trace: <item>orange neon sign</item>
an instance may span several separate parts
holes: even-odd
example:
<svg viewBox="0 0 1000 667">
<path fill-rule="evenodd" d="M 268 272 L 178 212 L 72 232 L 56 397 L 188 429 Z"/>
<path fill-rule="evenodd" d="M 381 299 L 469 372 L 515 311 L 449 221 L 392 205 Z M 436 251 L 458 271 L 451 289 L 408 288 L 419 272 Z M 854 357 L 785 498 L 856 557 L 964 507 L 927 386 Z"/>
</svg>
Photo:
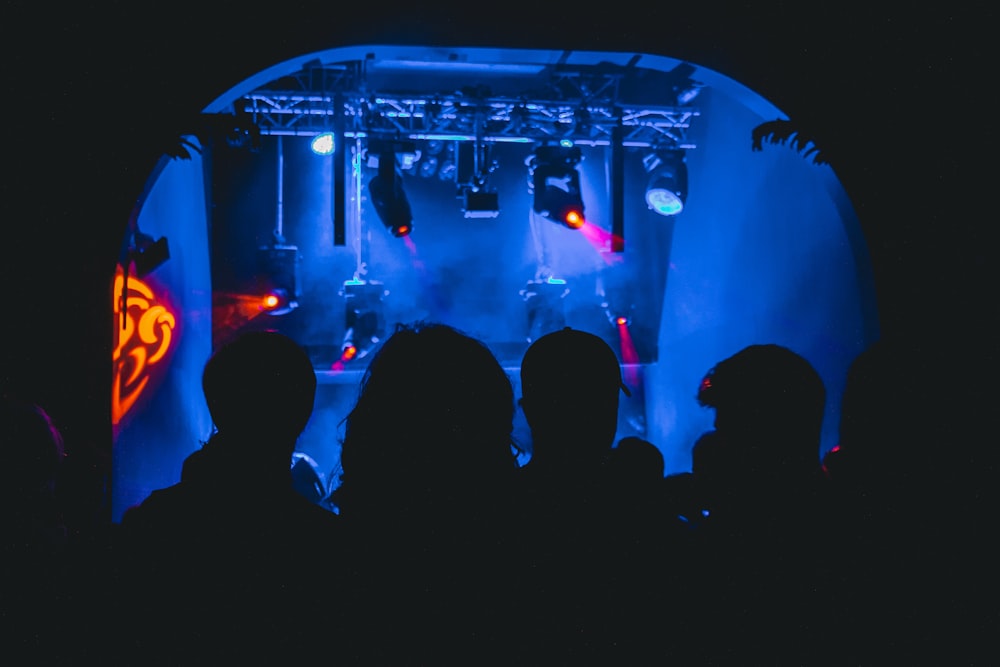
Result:
<svg viewBox="0 0 1000 667">
<path fill-rule="evenodd" d="M 127 284 L 127 294 L 121 294 L 126 282 L 120 270 L 115 279 L 113 293 L 116 337 L 113 358 L 112 424 L 116 426 L 136 402 L 150 382 L 150 369 L 162 360 L 170 350 L 176 323 L 175 316 L 163 305 L 159 304 L 153 290 L 146 284 L 134 276 L 129 276 Z"/>
</svg>

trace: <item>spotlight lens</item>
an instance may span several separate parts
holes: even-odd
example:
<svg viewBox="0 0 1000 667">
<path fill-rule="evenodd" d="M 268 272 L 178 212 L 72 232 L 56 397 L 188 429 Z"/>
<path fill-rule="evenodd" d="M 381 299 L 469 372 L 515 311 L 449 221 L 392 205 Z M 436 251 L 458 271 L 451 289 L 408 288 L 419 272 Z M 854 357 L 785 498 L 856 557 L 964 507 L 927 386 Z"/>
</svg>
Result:
<svg viewBox="0 0 1000 667">
<path fill-rule="evenodd" d="M 616 324 L 620 326 L 623 326 L 627 324 L 627 318 L 623 317 L 624 316 L 620 316 L 616 318 Z"/>
<path fill-rule="evenodd" d="M 566 226 L 572 229 L 578 229 L 582 227 L 585 221 L 582 215 L 577 210 L 570 210 L 565 217 L 565 222 Z"/>
<path fill-rule="evenodd" d="M 392 232 L 393 236 L 398 237 L 403 237 L 408 235 L 411 231 L 411 226 L 408 224 L 402 224 L 392 228 Z"/>
<path fill-rule="evenodd" d="M 332 132 L 326 132 L 315 136 L 311 142 L 311 148 L 315 154 L 322 156 L 331 155 L 334 151 L 335 146 L 334 135 Z"/>
<path fill-rule="evenodd" d="M 343 349 L 342 354 L 342 360 L 347 361 L 352 359 L 356 356 L 357 352 L 357 348 L 353 345 L 348 345 Z"/>
<path fill-rule="evenodd" d="M 683 209 L 683 203 L 677 194 L 665 188 L 654 188 L 647 191 L 646 196 L 646 201 L 650 209 L 661 215 L 670 216 L 680 213 Z"/>
<path fill-rule="evenodd" d="M 278 288 L 270 291 L 266 294 L 262 296 L 259 302 L 259 309 L 264 312 L 277 316 L 286 314 L 297 308 L 298 304 L 290 298 L 289 294 L 285 289 Z"/>
</svg>

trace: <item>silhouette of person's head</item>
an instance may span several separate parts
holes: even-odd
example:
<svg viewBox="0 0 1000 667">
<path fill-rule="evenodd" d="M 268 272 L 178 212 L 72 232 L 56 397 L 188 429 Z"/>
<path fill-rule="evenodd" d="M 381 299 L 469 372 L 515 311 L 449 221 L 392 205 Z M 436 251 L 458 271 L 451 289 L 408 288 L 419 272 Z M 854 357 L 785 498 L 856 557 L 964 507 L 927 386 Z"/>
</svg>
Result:
<svg viewBox="0 0 1000 667">
<path fill-rule="evenodd" d="M 253 331 L 244 333 L 221 347 L 206 363 L 202 377 L 203 392 L 218 434 L 238 442 L 241 449 L 251 456 L 281 459 L 287 468 L 297 439 L 310 419 L 314 407 L 317 379 L 309 356 L 295 341 L 283 334 L 271 331 Z"/>
<path fill-rule="evenodd" d="M 667 486 L 664 480 L 664 458 L 659 448 L 649 441 L 637 436 L 631 436 L 621 439 L 608 455 L 606 463 L 606 484 L 607 494 L 612 497 L 606 498 L 610 509 L 614 512 L 616 500 L 625 503 L 625 513 L 634 513 L 637 520 L 643 517 L 643 511 L 661 512 L 666 498 Z"/>
<path fill-rule="evenodd" d="M 721 445 L 713 442 L 714 452 L 736 458 L 739 467 L 748 474 L 782 478 L 814 474 L 819 466 L 819 449 L 826 394 L 822 379 L 812 365 L 802 356 L 785 347 L 773 344 L 750 345 L 715 365 L 702 380 L 697 395 L 700 405 L 715 408 L 715 425 Z"/>
<path fill-rule="evenodd" d="M 620 440 L 611 453 L 609 471 L 624 480 L 633 480 L 639 483 L 649 483 L 659 486 L 663 479 L 665 462 L 662 453 L 654 444 L 642 438 L 635 436 L 629 436 Z"/>
<path fill-rule="evenodd" d="M 341 456 L 341 483 L 333 497 L 344 517 L 388 518 L 410 512 L 444 512 L 469 511 L 498 500 L 495 495 L 517 468 L 512 446 L 514 402 L 511 380 L 485 343 L 446 324 L 420 322 L 401 326 L 377 350 L 363 376 L 359 398 L 346 419 Z"/>
<path fill-rule="evenodd" d="M 856 357 L 849 368 L 841 401 L 838 446 L 823 459 L 832 477 L 842 486 L 846 483 L 868 498 L 902 498 L 903 487 L 909 487 L 911 497 L 927 486 L 941 486 L 957 466 L 940 466 L 942 443 L 954 436 L 941 430 L 937 420 L 929 418 L 943 410 L 945 405 L 935 363 L 926 358 L 926 353 L 907 342 L 880 340 L 870 346 Z"/>
<path fill-rule="evenodd" d="M 600 336 L 567 327 L 542 336 L 530 345 L 524 355 L 520 366 L 521 394 L 520 404 L 531 432 L 533 461 L 572 465 L 589 460 L 603 459 L 611 448 L 617 431 L 619 392 L 630 393 L 623 381 L 620 363 L 613 349 Z"/>
</svg>

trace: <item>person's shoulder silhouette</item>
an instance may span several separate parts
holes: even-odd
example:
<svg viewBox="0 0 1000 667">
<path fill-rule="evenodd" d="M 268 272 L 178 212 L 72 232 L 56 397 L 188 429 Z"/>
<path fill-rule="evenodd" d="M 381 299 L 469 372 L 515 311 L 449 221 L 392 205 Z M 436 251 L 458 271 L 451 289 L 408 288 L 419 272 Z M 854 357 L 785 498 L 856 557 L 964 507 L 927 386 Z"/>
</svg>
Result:
<svg viewBox="0 0 1000 667">
<path fill-rule="evenodd" d="M 697 527 L 697 577 L 702 594 L 691 598 L 698 606 L 711 599 L 725 599 L 730 604 L 718 608 L 717 624 L 700 629 L 713 639 L 712 649 L 723 652 L 738 651 L 751 663 L 771 653 L 780 661 L 812 663 L 834 616 L 830 611 L 836 591 L 829 548 L 830 501 L 820 459 L 820 443 L 827 391 L 820 375 L 806 358 L 785 346 L 755 343 L 712 366 L 701 381 L 696 396 L 698 403 L 715 410 L 715 430 L 701 436 L 692 454 L 695 486 L 708 513 Z M 775 650 L 777 633 L 795 635 Z"/>
<path fill-rule="evenodd" d="M 333 496 L 344 520 L 359 526 L 375 523 L 397 523 L 400 528 L 413 527 L 415 521 L 443 522 L 497 503 L 496 494 L 502 492 L 516 468 L 512 444 L 514 401 L 511 381 L 490 348 L 480 340 L 442 322 L 420 322 L 400 325 L 376 352 L 363 377 L 359 397 L 346 419 L 341 458 L 341 481 Z"/>
<path fill-rule="evenodd" d="M 852 640 L 871 655 L 898 655 L 898 646 L 908 646 L 916 658 L 942 649 L 935 638 L 946 638 L 946 650 L 954 663 L 976 662 L 990 637 L 981 612 L 993 597 L 982 585 L 995 568 L 995 550 L 985 526 L 993 515 L 974 473 L 980 466 L 960 425 L 982 397 L 969 395 L 969 387 L 955 377 L 981 373 L 983 369 L 958 366 L 952 350 L 906 336 L 879 339 L 855 357 L 848 370 L 841 405 L 838 444 L 823 460 L 836 493 L 843 547 L 839 553 L 846 572 L 844 589 L 852 591 Z M 947 360 L 934 357 L 946 351 Z M 993 474 L 987 466 L 981 472 Z"/>
<path fill-rule="evenodd" d="M 196 521 L 210 510 L 233 511 L 232 520 L 244 516 L 243 509 L 259 505 L 266 513 L 294 502 L 291 467 L 296 442 L 312 415 L 317 383 L 315 372 L 307 353 L 291 337 L 272 331 L 252 331 L 241 335 L 220 347 L 205 364 L 202 376 L 203 393 L 216 430 L 206 443 L 184 461 L 180 482 L 168 489 L 156 491 L 143 503 L 126 511 L 122 524 L 137 523 L 140 518 L 151 519 L 158 510 L 164 510 L 164 520 L 174 511 L 178 519 Z M 186 501 L 198 504 L 185 511 Z"/>
<path fill-rule="evenodd" d="M 363 653 L 369 664 L 415 664 L 463 661 L 471 654 L 488 654 L 496 659 L 512 645 L 504 623 L 512 616 L 510 587 L 505 583 L 512 570 L 507 550 L 509 504 L 517 465 L 512 443 L 514 400 L 512 382 L 490 348 L 482 340 L 440 322 L 401 323 L 374 354 L 363 376 L 358 399 L 346 418 L 342 445 L 340 485 L 332 494 L 350 542 L 352 578 L 350 595 L 343 602 L 351 608 L 352 654 Z"/>
<path fill-rule="evenodd" d="M 234 643 L 234 636 L 260 633 L 260 649 L 283 651 L 294 647 L 294 635 L 314 623 L 322 606 L 311 584 L 299 570 L 312 559 L 325 561 L 334 582 L 339 529 L 336 515 L 304 497 L 294 488 L 291 467 L 296 442 L 311 417 L 318 380 L 307 352 L 287 335 L 270 331 L 245 332 L 220 347 L 206 362 L 202 375 L 203 393 L 216 430 L 204 445 L 185 460 L 178 484 L 158 490 L 123 514 L 118 540 L 126 599 L 146 613 L 129 620 L 136 639 L 157 642 L 181 623 L 169 606 L 182 600 L 190 612 L 193 631 L 185 637 L 204 644 L 207 656 L 243 647 Z M 179 652 L 192 649 L 186 641 L 171 646 Z"/>
<path fill-rule="evenodd" d="M 621 365 L 613 348 L 601 337 L 588 331 L 567 327 L 541 335 L 529 345 L 521 360 L 519 403 L 530 433 L 531 455 L 519 472 L 518 512 L 524 543 L 525 616 L 531 620 L 525 638 L 536 661 L 615 661 L 625 619 L 634 618 L 631 608 L 609 617 L 605 612 L 622 599 L 612 594 L 618 583 L 618 563 L 625 550 L 614 547 L 621 533 L 611 528 L 620 503 L 611 503 L 608 464 L 617 433 L 621 393 L 630 394 L 623 381 Z M 646 568 L 635 566 L 634 571 L 646 573 Z"/>
<path fill-rule="evenodd" d="M 56 497 L 57 473 L 65 453 L 62 435 L 45 409 L 37 403 L 6 396 L 0 402 L 0 451 L 3 457 L 0 475 L 0 555 L 0 614 L 4 619 L 4 628 L 0 635 L 6 645 L 30 651 L 33 658 L 42 662 L 62 660 L 55 649 L 61 647 L 68 633 L 63 616 L 67 606 L 64 595 L 68 588 L 68 530 Z"/>
</svg>

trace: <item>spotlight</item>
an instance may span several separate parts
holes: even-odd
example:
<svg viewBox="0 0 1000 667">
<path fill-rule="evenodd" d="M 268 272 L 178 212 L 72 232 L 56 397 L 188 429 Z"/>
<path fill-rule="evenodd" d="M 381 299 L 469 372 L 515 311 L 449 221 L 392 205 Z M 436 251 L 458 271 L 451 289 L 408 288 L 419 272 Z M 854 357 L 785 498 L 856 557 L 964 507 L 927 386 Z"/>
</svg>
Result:
<svg viewBox="0 0 1000 667">
<path fill-rule="evenodd" d="M 404 237 L 412 232 L 412 211 L 402 186 L 402 173 L 396 163 L 396 153 L 390 149 L 383 149 L 377 156 L 377 173 L 368 184 L 369 192 L 378 217 L 394 237 Z"/>
<path fill-rule="evenodd" d="M 464 203 L 462 208 L 465 218 L 496 218 L 499 214 L 498 193 L 494 191 L 474 190 L 468 187 L 463 189 Z"/>
<path fill-rule="evenodd" d="M 585 223 L 584 210 L 580 185 L 580 176 L 576 166 L 582 159 L 580 147 L 561 145 L 539 145 L 529 159 L 530 190 L 533 194 L 533 210 L 544 217 L 573 229 L 579 229 Z"/>
<path fill-rule="evenodd" d="M 262 296 L 259 305 L 259 310 L 266 312 L 271 315 L 278 316 L 286 314 L 295 309 L 298 305 L 297 301 L 293 300 L 286 289 L 280 288 L 273 288 Z"/>
<path fill-rule="evenodd" d="M 643 157 L 643 165 L 649 176 L 645 197 L 648 208 L 663 216 L 673 216 L 682 212 L 686 202 L 688 186 L 688 175 L 684 152 L 680 150 L 671 149 L 651 152 Z"/>
<path fill-rule="evenodd" d="M 437 173 L 439 179 L 446 182 L 455 180 L 457 176 L 457 165 L 448 155 L 440 164 Z"/>
<path fill-rule="evenodd" d="M 369 354 L 381 340 L 383 328 L 382 299 L 388 293 L 378 281 L 368 282 L 355 278 L 344 282 L 341 294 L 345 300 L 345 330 L 341 346 L 341 362 L 346 362 L 362 358 Z"/>
<path fill-rule="evenodd" d="M 324 132 L 317 135 L 311 140 L 310 145 L 311 149 L 316 155 L 323 156 L 333 155 L 335 148 L 335 137 L 333 132 Z"/>
<path fill-rule="evenodd" d="M 425 153 L 430 156 L 435 156 L 440 154 L 444 150 L 445 146 L 443 141 L 436 139 L 431 139 L 426 142 Z"/>
<path fill-rule="evenodd" d="M 299 259 L 297 246 L 276 243 L 273 245 L 263 246 L 258 249 L 258 256 L 260 275 L 263 282 L 263 294 L 259 306 L 260 310 L 274 316 L 285 315 L 298 307 L 298 267 Z M 275 239 L 284 238 L 276 232 Z"/>
</svg>

